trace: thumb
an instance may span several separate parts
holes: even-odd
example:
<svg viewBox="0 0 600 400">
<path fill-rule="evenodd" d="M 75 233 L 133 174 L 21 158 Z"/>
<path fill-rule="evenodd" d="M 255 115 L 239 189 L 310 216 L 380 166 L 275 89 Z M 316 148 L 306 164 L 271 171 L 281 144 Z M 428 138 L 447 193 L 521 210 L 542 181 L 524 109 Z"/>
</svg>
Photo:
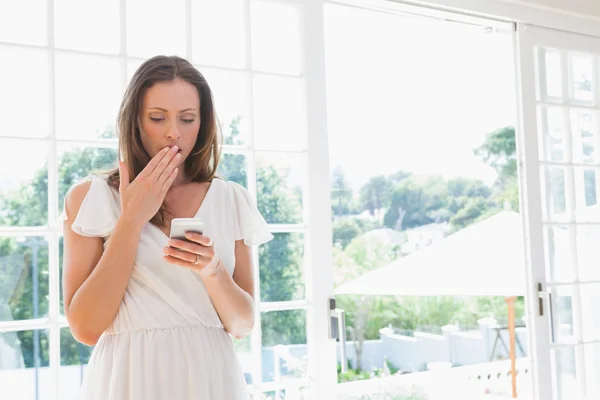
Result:
<svg viewBox="0 0 600 400">
<path fill-rule="evenodd" d="M 126 165 L 121 161 L 119 161 L 119 170 L 120 184 L 119 191 L 121 192 L 130 184 L 128 169 Z"/>
</svg>

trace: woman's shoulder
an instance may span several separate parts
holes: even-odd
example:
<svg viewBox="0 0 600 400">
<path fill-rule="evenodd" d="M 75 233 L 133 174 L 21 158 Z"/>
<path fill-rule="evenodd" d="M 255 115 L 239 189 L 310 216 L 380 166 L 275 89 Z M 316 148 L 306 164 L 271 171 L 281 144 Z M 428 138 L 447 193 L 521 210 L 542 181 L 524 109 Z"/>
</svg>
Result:
<svg viewBox="0 0 600 400">
<path fill-rule="evenodd" d="M 108 184 L 106 177 L 95 175 L 90 175 L 81 179 L 73 184 L 65 196 L 63 212 L 60 219 L 67 221 L 71 221 L 73 230 L 86 236 L 101 236 L 107 234 L 116 219 L 118 213 L 116 199 L 108 195 L 110 193 L 115 193 Z"/>
<path fill-rule="evenodd" d="M 92 174 L 90 174 L 74 182 L 67 191 L 66 198 L 67 199 L 81 202 L 91 190 L 93 186 L 98 186 L 108 188 L 112 188 L 108 181 L 108 177 Z"/>
<path fill-rule="evenodd" d="M 230 211 L 235 221 L 234 226 L 234 232 L 235 240 L 244 240 L 245 244 L 250 246 L 264 243 L 274 238 L 269 231 L 268 225 L 258 209 L 257 202 L 246 187 L 234 181 L 222 181 L 218 184 L 225 187 L 229 202 Z"/>
</svg>

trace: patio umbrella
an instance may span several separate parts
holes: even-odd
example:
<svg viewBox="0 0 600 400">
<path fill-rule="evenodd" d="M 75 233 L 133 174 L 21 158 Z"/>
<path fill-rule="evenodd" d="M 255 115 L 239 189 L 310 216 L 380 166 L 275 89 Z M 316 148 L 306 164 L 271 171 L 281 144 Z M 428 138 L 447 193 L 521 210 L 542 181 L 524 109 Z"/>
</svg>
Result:
<svg viewBox="0 0 600 400">
<path fill-rule="evenodd" d="M 508 310 L 513 397 L 516 397 L 516 368 L 514 302 L 517 296 L 525 296 L 525 262 L 522 223 L 520 214 L 512 211 L 502 211 L 493 216 L 456 232 L 443 239 L 382 267 L 367 273 L 335 289 L 336 294 L 388 295 L 405 296 L 503 296 L 507 299 Z"/>
</svg>

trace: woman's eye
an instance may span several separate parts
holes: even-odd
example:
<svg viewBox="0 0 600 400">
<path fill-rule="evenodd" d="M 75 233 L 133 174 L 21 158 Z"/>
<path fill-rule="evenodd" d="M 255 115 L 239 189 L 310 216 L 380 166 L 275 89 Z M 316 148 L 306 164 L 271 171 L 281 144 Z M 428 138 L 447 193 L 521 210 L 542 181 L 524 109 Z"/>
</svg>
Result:
<svg viewBox="0 0 600 400">
<path fill-rule="evenodd" d="M 190 123 L 194 122 L 194 119 L 183 119 L 181 120 L 185 123 Z"/>
<path fill-rule="evenodd" d="M 155 117 L 150 117 L 151 120 L 157 122 L 163 121 L 164 120 L 163 118 Z"/>
</svg>

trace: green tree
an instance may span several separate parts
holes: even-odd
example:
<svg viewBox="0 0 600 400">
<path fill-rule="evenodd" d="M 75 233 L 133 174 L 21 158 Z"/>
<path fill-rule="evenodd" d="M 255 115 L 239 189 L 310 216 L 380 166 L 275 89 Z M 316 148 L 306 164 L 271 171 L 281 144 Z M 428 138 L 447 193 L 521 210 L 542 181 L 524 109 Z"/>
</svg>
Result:
<svg viewBox="0 0 600 400">
<path fill-rule="evenodd" d="M 332 212 L 334 216 L 340 216 L 352 214 L 354 211 L 354 205 L 353 192 L 341 166 L 336 166 L 333 171 L 331 186 L 331 192 Z"/>
<path fill-rule="evenodd" d="M 507 126 L 498 129 L 488 134 L 483 144 L 474 150 L 475 155 L 479 156 L 487 163 L 497 171 L 500 179 L 511 177 L 516 177 L 517 173 L 516 154 L 516 149 L 515 128 L 511 126 Z"/>
<path fill-rule="evenodd" d="M 389 207 L 393 187 L 393 183 L 389 179 L 382 175 L 371 178 L 366 184 L 364 184 L 360 191 L 360 201 L 362 210 L 368 210 L 371 215 L 377 217 L 379 216 L 378 212 L 382 209 Z"/>
<path fill-rule="evenodd" d="M 463 196 L 470 197 L 482 197 L 486 198 L 491 195 L 491 191 L 490 186 L 485 185 L 484 181 L 465 178 L 456 178 L 448 181 L 447 184 L 448 194 L 453 197 L 459 197 Z"/>
<path fill-rule="evenodd" d="M 512 210 L 519 211 L 519 205 L 517 170 L 516 143 L 515 128 L 511 126 L 507 126 L 498 129 L 488 134 L 485 139 L 483 144 L 474 150 L 475 155 L 479 156 L 482 160 L 496 170 L 498 176 L 494 185 L 494 191 L 493 196 L 496 202 L 497 209 L 501 209 L 505 202 L 509 204 Z"/>
<path fill-rule="evenodd" d="M 496 213 L 496 211 L 493 207 L 490 207 L 490 202 L 488 199 L 480 197 L 474 197 L 472 198 L 467 198 L 467 201 L 462 208 L 451 217 L 450 222 L 455 229 L 459 230 L 483 219 L 487 218 Z"/>
<path fill-rule="evenodd" d="M 406 178 L 396 185 L 392 192 L 390 205 L 385 214 L 384 219 L 384 225 L 390 228 L 398 230 L 408 229 L 435 222 L 434 211 L 445 208 L 445 189 L 439 187 L 440 182 L 435 182 L 427 181 L 425 184 L 417 182 L 414 178 Z"/>
<path fill-rule="evenodd" d="M 363 232 L 359 224 L 356 219 L 352 218 L 345 218 L 341 219 L 335 219 L 332 226 L 333 236 L 333 244 L 343 249 L 349 244 L 352 240 Z"/>
</svg>

